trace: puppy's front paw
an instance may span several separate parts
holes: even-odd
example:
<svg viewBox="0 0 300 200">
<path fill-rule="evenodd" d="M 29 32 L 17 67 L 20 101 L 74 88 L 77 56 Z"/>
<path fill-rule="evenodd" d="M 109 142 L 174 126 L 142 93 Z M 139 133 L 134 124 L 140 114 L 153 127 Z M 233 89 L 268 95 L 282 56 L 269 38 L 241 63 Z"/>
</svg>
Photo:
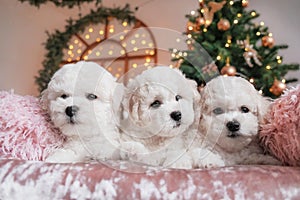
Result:
<svg viewBox="0 0 300 200">
<path fill-rule="evenodd" d="M 78 154 L 74 151 L 70 149 L 57 149 L 57 150 L 48 156 L 45 160 L 45 162 L 54 163 L 67 163 L 78 162 L 82 160 Z"/>
<path fill-rule="evenodd" d="M 192 155 L 194 162 L 195 167 L 198 168 L 208 168 L 225 166 L 225 162 L 224 161 L 220 155 L 216 154 L 211 151 L 207 149 L 198 148 L 193 150 Z"/>
<path fill-rule="evenodd" d="M 125 142 L 121 143 L 120 148 L 120 155 L 121 159 L 126 160 L 130 160 L 137 161 L 140 154 L 144 154 L 148 153 L 148 151 L 144 145 L 138 142 L 135 142 L 131 141 L 129 142 Z"/>
<path fill-rule="evenodd" d="M 178 154 L 174 155 L 175 157 L 172 158 L 170 155 L 170 157 L 168 156 L 167 160 L 165 162 L 166 165 L 168 165 L 168 167 L 179 169 L 192 169 L 193 167 L 193 162 L 191 157 L 186 153 L 183 155 L 179 157 L 177 156 L 181 154 L 176 153 Z"/>
</svg>

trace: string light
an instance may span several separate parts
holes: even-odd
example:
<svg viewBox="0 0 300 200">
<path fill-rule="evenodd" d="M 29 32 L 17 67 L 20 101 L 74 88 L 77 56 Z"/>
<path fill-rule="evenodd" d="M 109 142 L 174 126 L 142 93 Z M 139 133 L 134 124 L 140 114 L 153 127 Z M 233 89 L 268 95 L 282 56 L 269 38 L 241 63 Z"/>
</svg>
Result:
<svg viewBox="0 0 300 200">
<path fill-rule="evenodd" d="M 284 79 L 283 78 L 281 82 L 283 83 L 286 83 L 286 80 Z"/>
<path fill-rule="evenodd" d="M 100 35 L 103 35 L 104 33 L 103 29 L 102 31 L 101 29 L 99 32 Z"/>
<path fill-rule="evenodd" d="M 75 47 L 73 45 L 69 45 L 69 49 L 71 50 Z"/>
<path fill-rule="evenodd" d="M 196 12 L 193 10 L 192 12 L 191 10 L 191 15 L 195 15 Z"/>
<path fill-rule="evenodd" d="M 260 22 L 260 26 L 264 26 L 265 23 L 262 21 Z"/>
<path fill-rule="evenodd" d="M 271 68 L 270 64 L 269 66 L 268 64 L 266 67 L 267 70 L 270 70 Z"/>
<path fill-rule="evenodd" d="M 262 34 L 259 32 L 257 32 L 256 35 L 259 36 Z"/>
<path fill-rule="evenodd" d="M 127 21 L 125 21 L 121 24 L 125 27 L 128 25 Z"/>
<path fill-rule="evenodd" d="M 215 58 L 218 60 L 221 60 L 222 57 L 219 55 Z"/>
<path fill-rule="evenodd" d="M 250 78 L 249 82 L 252 83 L 254 83 L 254 79 L 252 78 Z"/>
<path fill-rule="evenodd" d="M 254 11 L 252 11 L 251 14 L 252 17 L 255 17 L 256 16 L 256 12 Z"/>
<path fill-rule="evenodd" d="M 204 27 L 203 32 L 207 32 L 207 29 L 205 28 Z"/>
<path fill-rule="evenodd" d="M 230 1 L 229 4 L 232 6 L 234 3 L 234 1 Z"/>
<path fill-rule="evenodd" d="M 93 28 L 89 28 L 88 30 L 91 34 L 93 32 Z"/>
<path fill-rule="evenodd" d="M 87 33 L 85 36 L 85 39 L 89 39 L 90 37 L 89 33 L 88 35 Z"/>
<path fill-rule="evenodd" d="M 239 23 L 238 22 L 238 20 L 236 19 L 232 22 L 235 24 Z"/>
<path fill-rule="evenodd" d="M 238 18 L 242 17 L 242 15 L 243 14 L 239 13 L 237 15 Z"/>
</svg>

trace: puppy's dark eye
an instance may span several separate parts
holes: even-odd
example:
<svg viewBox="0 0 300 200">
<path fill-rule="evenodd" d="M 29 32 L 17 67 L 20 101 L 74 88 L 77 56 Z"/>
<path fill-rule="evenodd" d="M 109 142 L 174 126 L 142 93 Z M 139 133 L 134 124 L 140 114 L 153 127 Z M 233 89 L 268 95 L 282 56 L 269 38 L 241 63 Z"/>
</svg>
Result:
<svg viewBox="0 0 300 200">
<path fill-rule="evenodd" d="M 64 99 L 68 98 L 69 96 L 66 94 L 62 94 L 60 97 Z"/>
<path fill-rule="evenodd" d="M 244 113 L 248 113 L 250 111 L 249 108 L 248 108 L 245 106 L 241 106 L 241 112 Z"/>
<path fill-rule="evenodd" d="M 155 100 L 154 102 L 150 104 L 150 107 L 155 108 L 161 107 L 159 106 L 163 103 L 158 100 Z"/>
<path fill-rule="evenodd" d="M 218 107 L 214 109 L 213 112 L 214 114 L 218 115 L 224 113 L 224 110 L 222 108 Z"/>
<path fill-rule="evenodd" d="M 97 99 L 97 96 L 93 94 L 88 94 L 87 97 L 88 100 L 93 100 Z"/>
<path fill-rule="evenodd" d="M 180 101 L 178 100 L 182 99 L 182 96 L 178 95 L 175 96 L 176 101 Z"/>
</svg>

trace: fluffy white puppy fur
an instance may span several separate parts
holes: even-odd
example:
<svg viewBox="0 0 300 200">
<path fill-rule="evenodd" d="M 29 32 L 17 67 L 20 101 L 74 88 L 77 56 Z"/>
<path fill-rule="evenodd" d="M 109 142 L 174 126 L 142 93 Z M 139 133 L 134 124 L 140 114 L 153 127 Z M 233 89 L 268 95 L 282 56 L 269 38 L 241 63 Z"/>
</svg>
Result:
<svg viewBox="0 0 300 200">
<path fill-rule="evenodd" d="M 225 165 L 246 164 L 280 164 L 277 160 L 270 156 L 264 154 L 258 144 L 257 137 L 260 122 L 267 111 L 270 103 L 266 98 L 263 98 L 253 86 L 253 85 L 246 80 L 240 77 L 229 77 L 219 76 L 209 82 L 201 93 L 201 106 L 200 133 L 204 136 L 206 144 L 214 152 L 220 155 L 224 161 Z"/>
<path fill-rule="evenodd" d="M 198 107 L 200 96 L 197 90 L 195 82 L 185 78 L 183 74 L 177 69 L 173 69 L 163 66 L 159 66 L 146 70 L 129 81 L 126 87 L 124 98 L 122 102 L 123 109 L 123 113 L 121 121 L 121 158 L 156 166 L 160 166 L 176 168 L 192 168 L 194 164 L 192 156 L 186 153 L 192 145 L 197 136 L 197 127 L 200 113 Z"/>
<path fill-rule="evenodd" d="M 87 62 L 81 61 L 75 64 L 66 64 L 55 73 L 50 81 L 46 90 L 42 94 L 42 103 L 48 111 L 55 126 L 59 128 L 66 137 L 66 141 L 63 147 L 58 149 L 49 156 L 45 161 L 52 162 L 58 162 L 62 163 L 69 162 L 80 162 L 92 159 L 115 159 L 115 152 L 118 147 L 119 137 L 113 112 L 112 105 L 113 92 L 117 85 L 112 75 L 99 65 L 93 62 Z"/>
</svg>

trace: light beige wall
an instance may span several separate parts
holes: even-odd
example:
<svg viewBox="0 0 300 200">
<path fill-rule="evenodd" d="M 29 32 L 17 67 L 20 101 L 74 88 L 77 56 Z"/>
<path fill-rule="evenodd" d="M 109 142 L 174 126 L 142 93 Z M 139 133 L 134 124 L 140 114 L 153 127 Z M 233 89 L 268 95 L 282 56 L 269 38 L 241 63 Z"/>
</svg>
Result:
<svg viewBox="0 0 300 200">
<path fill-rule="evenodd" d="M 48 37 L 45 32 L 47 30 L 51 32 L 55 29 L 64 30 L 65 20 L 72 16 L 75 20 L 78 15 L 78 9 L 71 10 L 67 9 L 57 8 L 50 3 L 43 5 L 38 9 L 26 3 L 23 4 L 16 0 L 0 0 L 0 86 L 0 90 L 5 90 L 14 89 L 16 93 L 24 95 L 38 95 L 37 87 L 34 82 L 34 77 L 42 67 L 45 51 L 43 44 Z M 298 55 L 299 45 L 299 30 L 300 32 L 299 18 L 300 14 L 298 10 L 300 6 L 300 0 L 289 0 L 288 2 L 280 0 L 266 0 L 262 1 L 256 0 L 249 0 L 251 7 L 261 13 L 260 20 L 263 20 L 273 33 L 277 43 L 285 43 L 289 45 L 289 49 L 282 52 L 285 62 L 296 62 L 300 63 L 300 59 Z M 198 5 L 197 0 L 154 0 L 143 6 L 136 12 L 136 16 L 145 22 L 149 26 L 162 27 L 172 29 L 181 32 L 185 31 L 186 20 L 184 16 L 192 10 L 196 9 Z M 120 6 L 129 1 L 132 8 L 145 2 L 149 2 L 146 0 L 109 0 L 103 0 L 103 4 L 109 6 Z M 90 9 L 86 4 L 80 9 L 83 15 L 87 14 Z M 291 75 L 300 77 L 300 72 Z"/>
</svg>

